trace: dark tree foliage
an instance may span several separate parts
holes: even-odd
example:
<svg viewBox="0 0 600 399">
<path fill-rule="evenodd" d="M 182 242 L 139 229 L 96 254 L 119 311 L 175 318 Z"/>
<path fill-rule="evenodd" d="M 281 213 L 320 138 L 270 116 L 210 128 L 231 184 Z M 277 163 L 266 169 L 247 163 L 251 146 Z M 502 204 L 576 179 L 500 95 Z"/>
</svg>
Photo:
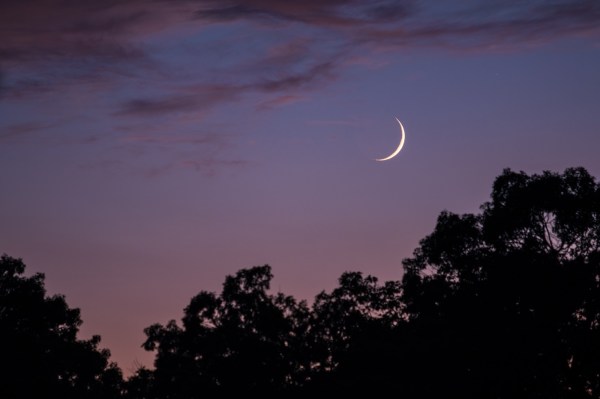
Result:
<svg viewBox="0 0 600 399">
<path fill-rule="evenodd" d="M 24 276 L 25 266 L 21 260 L 4 255 L 0 259 L 0 398 L 15 398 L 104 398 L 108 399 L 120 397 L 122 378 L 120 370 L 108 360 L 110 355 L 108 351 L 97 349 L 101 337 L 95 336 L 89 340 L 77 340 L 77 334 L 81 322 L 79 309 L 69 308 L 62 295 L 46 296 L 44 285 L 44 275 L 38 274 L 28 277 Z"/>
<path fill-rule="evenodd" d="M 400 283 L 391 281 L 379 286 L 377 279 L 372 276 L 364 276 L 359 272 L 346 272 L 339 278 L 339 286 L 329 294 L 322 292 L 315 299 L 311 312 L 310 327 L 307 339 L 310 344 L 310 352 L 312 360 L 312 378 L 305 386 L 305 393 L 355 394 L 361 391 L 373 393 L 377 391 L 386 391 L 398 380 L 389 374 L 396 371 L 395 364 L 398 360 L 398 329 L 403 320 Z"/>
<path fill-rule="evenodd" d="M 377 341 L 391 363 L 395 361 L 385 344 L 392 342 L 392 333 L 401 318 L 400 282 L 388 282 L 380 287 L 376 278 L 358 273 L 344 273 L 339 280 L 340 286 L 328 294 L 324 292 L 318 295 L 312 308 L 283 294 L 272 295 L 267 293 L 272 277 L 271 268 L 266 265 L 241 270 L 234 276 L 227 276 L 220 295 L 203 291 L 195 296 L 185 309 L 181 327 L 173 320 L 165 326 L 156 323 L 145 330 L 147 337 L 144 348 L 156 351 L 155 370 L 140 369 L 128 382 L 129 398 L 199 398 L 205 395 L 241 394 L 281 394 L 286 396 L 300 394 L 321 393 L 325 391 L 340 392 L 339 385 L 348 390 L 380 384 L 384 379 L 386 364 L 381 364 L 381 351 L 373 349 L 373 339 Z"/>
<path fill-rule="evenodd" d="M 156 323 L 145 330 L 147 337 L 144 347 L 148 350 L 156 350 L 155 370 L 152 377 L 153 394 L 161 398 L 197 398 L 207 395 L 241 393 L 283 392 L 302 384 L 310 370 L 304 340 L 308 326 L 309 313 L 306 304 L 283 294 L 271 295 L 267 293 L 272 276 L 270 266 L 261 266 L 239 271 L 236 275 L 227 277 L 220 295 L 208 292 L 201 292 L 193 298 L 185 310 L 181 327 L 173 320 L 165 326 Z"/>
<path fill-rule="evenodd" d="M 442 211 L 433 232 L 422 240 L 411 258 L 404 260 L 403 280 L 379 283 L 375 277 L 356 272 L 343 273 L 336 289 L 318 294 L 311 306 L 288 295 L 270 293 L 271 268 L 265 265 L 242 270 L 226 278 L 221 293 L 201 292 L 190 300 L 181 321 L 147 327 L 144 349 L 156 352 L 154 369 L 141 368 L 122 385 L 119 369 L 108 363 L 108 352 L 98 349 L 99 337 L 85 342 L 75 338 L 81 322 L 78 309 L 69 309 L 62 296 L 46 297 L 42 274 L 25 278 L 22 261 L 4 256 L 0 260 L 0 398 L 112 398 L 124 391 L 127 399 L 184 399 L 259 395 L 288 397 L 351 396 L 377 397 L 391 395 L 410 398 L 600 398 L 600 187 L 584 168 L 572 168 L 561 174 L 547 172 L 531 176 L 506 170 L 495 180 L 490 201 L 482 205 L 480 213 L 459 215 Z"/>
<path fill-rule="evenodd" d="M 412 258 L 405 260 L 403 281 L 378 284 L 376 278 L 356 272 L 343 274 L 336 289 L 319 294 L 311 307 L 288 296 L 268 294 L 271 271 L 268 266 L 256 267 L 226 278 L 221 295 L 201 291 L 186 308 L 181 328 L 173 321 L 165 326 L 155 325 L 147 329 L 146 349 L 157 351 L 154 371 L 142 369 L 128 383 L 137 385 L 135 398 L 197 398 L 207 394 L 238 392 L 297 394 L 307 396 L 322 394 L 353 395 L 392 392 L 409 397 L 512 398 L 579 398 L 600 396 L 600 187 L 584 169 L 576 168 L 557 174 L 548 172 L 533 176 L 506 170 L 495 181 L 490 202 L 483 204 L 481 214 L 458 215 L 445 211 L 439 217 L 434 232 L 421 241 Z"/>
<path fill-rule="evenodd" d="M 592 177 L 582 168 L 566 169 L 562 175 L 548 172 L 531 176 L 506 170 L 495 181 L 490 202 L 484 204 L 480 215 L 457 215 L 445 212 L 440 215 L 434 232 L 423 240 L 412 258 L 404 261 L 403 298 L 415 346 L 403 360 L 413 366 L 408 372 L 413 383 L 411 392 L 432 396 L 512 398 L 516 397 L 543 398 L 599 397 L 600 393 L 600 189 Z"/>
<path fill-rule="evenodd" d="M 155 386 L 154 371 L 142 366 L 138 368 L 134 374 L 125 382 L 125 386 L 126 398 L 147 399 L 151 399 L 160 397 Z"/>
</svg>

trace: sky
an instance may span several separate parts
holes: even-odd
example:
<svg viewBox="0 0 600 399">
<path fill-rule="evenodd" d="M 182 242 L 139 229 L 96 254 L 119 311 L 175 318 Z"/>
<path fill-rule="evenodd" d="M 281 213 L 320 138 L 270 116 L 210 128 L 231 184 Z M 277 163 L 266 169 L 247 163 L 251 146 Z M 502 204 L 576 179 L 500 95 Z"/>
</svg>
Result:
<svg viewBox="0 0 600 399">
<path fill-rule="evenodd" d="M 82 339 L 97 333 L 127 376 L 139 365 L 152 366 L 153 354 L 142 351 L 145 326 L 180 318 L 191 297 L 202 290 L 219 291 L 225 276 L 255 265 L 270 264 L 275 276 L 271 288 L 309 301 L 322 290 L 332 290 L 343 271 L 361 271 L 383 280 L 402 279 L 402 259 L 410 257 L 420 240 L 432 231 L 440 211 L 476 212 L 489 197 L 493 180 L 506 168 L 532 173 L 581 166 L 600 178 L 600 0 L 509 1 L 357 0 L 172 0 L 91 1 L 57 0 L 4 0 L 0 10 L 0 251 L 24 259 L 30 273 L 45 272 L 48 292 L 65 294 L 69 306 L 82 309 Z M 395 118 L 401 119 L 407 134 L 402 152 L 387 162 L 375 162 L 397 148 L 401 134 Z"/>
</svg>

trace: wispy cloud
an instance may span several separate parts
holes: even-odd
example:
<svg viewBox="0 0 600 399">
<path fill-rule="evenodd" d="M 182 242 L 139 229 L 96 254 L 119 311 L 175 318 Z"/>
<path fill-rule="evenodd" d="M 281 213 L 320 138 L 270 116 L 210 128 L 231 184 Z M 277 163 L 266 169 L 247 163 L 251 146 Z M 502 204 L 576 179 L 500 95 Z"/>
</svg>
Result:
<svg viewBox="0 0 600 399">
<path fill-rule="evenodd" d="M 303 90 L 313 88 L 316 83 L 326 83 L 336 77 L 335 69 L 337 64 L 333 61 L 327 61 L 311 66 L 302 72 L 294 73 L 287 73 L 284 69 L 276 76 L 266 79 L 259 77 L 253 82 L 242 84 L 197 85 L 171 88 L 168 95 L 161 97 L 132 99 L 120 104 L 116 114 L 120 115 L 145 117 L 184 112 L 201 112 L 223 103 L 234 101 L 240 98 L 246 93 L 254 92 L 271 93 L 298 93 Z M 262 109 L 267 109 L 277 105 L 289 103 L 300 98 L 301 94 L 286 94 L 279 96 L 279 100 L 270 100 L 257 105 Z"/>
<path fill-rule="evenodd" d="M 117 114 L 124 115 L 132 115 L 144 117 L 185 111 L 202 111 L 224 102 L 232 101 L 242 93 L 246 88 L 235 85 L 195 85 L 191 87 L 175 87 L 171 89 L 168 94 L 160 98 L 141 98 L 129 100 L 120 105 Z"/>
<path fill-rule="evenodd" d="M 3 85 L 0 77 L 0 91 L 19 91 L 24 94 L 46 90 L 68 79 L 91 79 L 98 75 L 119 79 L 144 76 L 144 68 L 156 67 L 162 62 L 154 53 L 155 45 L 152 40 L 185 24 L 197 24 L 199 28 L 222 22 L 251 21 L 262 29 L 276 34 L 287 31 L 291 39 L 269 49 L 253 61 L 255 68 L 244 63 L 245 70 L 234 79 L 238 81 L 220 96 L 216 93 L 181 95 L 175 91 L 171 97 L 166 93 L 150 99 L 133 99 L 122 107 L 122 113 L 139 114 L 159 113 L 207 106 L 237 99 L 235 93 L 253 90 L 280 91 L 282 95 L 308 81 L 310 75 L 334 77 L 333 71 L 345 62 L 344 57 L 354 55 L 338 53 L 340 46 L 347 48 L 361 46 L 362 51 L 385 46 L 400 47 L 488 48 L 499 45 L 515 47 L 528 43 L 537 43 L 569 35 L 597 34 L 600 29 L 600 2 L 585 0 L 558 0 L 551 2 L 493 2 L 484 6 L 476 4 L 468 8 L 463 5 L 428 2 L 385 0 L 310 0 L 299 2 L 285 2 L 277 0 L 232 0 L 228 1 L 204 0 L 152 1 L 134 0 L 126 2 L 107 0 L 69 3 L 68 7 L 58 0 L 10 1 L 3 5 L 0 21 L 3 33 L 0 45 L 0 60 L 6 76 Z M 212 83 L 202 67 L 197 76 L 203 84 Z M 272 80 L 259 71 L 271 71 L 278 67 L 282 68 Z M 307 28 L 300 36 L 293 32 L 303 26 Z M 324 42 L 337 43 L 337 48 L 324 46 Z M 176 71 L 167 72 L 167 78 L 172 78 Z"/>
<path fill-rule="evenodd" d="M 245 168 L 253 165 L 253 163 L 245 160 L 230 160 L 220 159 L 207 158 L 200 160 L 188 159 L 179 161 L 173 167 L 182 167 L 191 169 L 209 176 L 214 176 L 218 169 L 225 167 L 228 168 L 238 168 L 240 167 Z"/>
<path fill-rule="evenodd" d="M 191 136 L 186 136 L 164 135 L 160 136 L 152 135 L 145 135 L 137 134 L 127 136 L 120 139 L 122 142 L 129 143 L 161 144 L 177 144 L 192 145 L 223 144 L 223 139 L 221 136 L 214 134 L 205 135 L 197 137 Z"/>
<path fill-rule="evenodd" d="M 146 169 L 143 172 L 144 176 L 151 178 L 161 177 L 180 170 L 189 170 L 207 177 L 212 177 L 224 169 L 229 169 L 246 168 L 252 165 L 251 162 L 243 160 L 229 160 L 210 157 L 205 157 L 200 159 L 186 158 L 172 161 Z"/>
<path fill-rule="evenodd" d="M 46 124 L 30 122 L 26 122 L 7 126 L 3 127 L 0 127 L 0 143 L 4 142 L 8 142 L 30 136 L 35 133 L 40 132 L 53 126 L 50 124 Z"/>
<path fill-rule="evenodd" d="M 89 160 L 79 166 L 85 170 L 104 169 L 117 173 L 131 173 L 151 178 L 165 176 L 181 170 L 189 170 L 207 177 L 214 176 L 220 170 L 234 170 L 251 166 L 252 162 L 234 155 L 230 151 L 236 145 L 232 142 L 235 136 L 219 133 L 195 131 L 184 134 L 176 134 L 170 133 L 168 128 L 164 126 L 154 131 L 139 133 L 141 129 L 133 127 L 121 127 L 122 133 L 112 144 L 112 151 L 101 154 L 98 158 Z"/>
<path fill-rule="evenodd" d="M 158 2 L 152 5 L 147 2 L 135 0 L 124 3 L 111 0 L 101 0 L 93 2 L 71 2 L 67 5 L 59 0 L 39 1 L 9 1 L 4 3 L 0 19 L 3 35 L 0 45 L 0 58 L 4 63 L 21 62 L 33 62 L 68 61 L 76 58 L 116 60 L 140 56 L 140 54 L 126 37 L 139 34 L 158 26 L 160 11 L 170 11 L 172 15 L 174 8 Z"/>
<path fill-rule="evenodd" d="M 173 159 L 166 161 L 162 160 L 149 166 L 142 166 L 130 160 L 116 159 L 91 160 L 87 162 L 79 164 L 78 167 L 83 170 L 96 171 L 104 171 L 110 173 L 123 173 L 124 171 L 131 174 L 148 178 L 159 178 L 182 171 L 189 171 L 199 174 L 204 177 L 213 177 L 226 170 L 234 172 L 239 169 L 243 169 L 254 166 L 254 163 L 246 160 L 233 160 L 223 159 L 216 157 L 181 157 L 181 159 Z"/>
<path fill-rule="evenodd" d="M 376 68 L 384 64 L 378 52 L 396 52 L 411 48 L 432 48 L 455 52 L 514 51 L 566 37 L 600 35 L 600 2 L 589 0 L 565 0 L 518 2 L 447 2 L 407 0 L 317 0 L 295 1 L 267 0 L 132 0 L 127 2 L 108 0 L 69 2 L 68 6 L 61 0 L 9 1 L 3 3 L 0 15 L 0 103 L 14 103 L 43 98 L 62 104 L 63 113 L 81 114 L 78 101 L 86 98 L 87 112 L 96 115 L 89 120 L 111 120 L 104 137 L 115 137 L 119 145 L 146 147 L 214 146 L 213 138 L 185 136 L 186 128 L 174 129 L 175 123 L 193 115 L 200 125 L 211 110 L 239 103 L 261 112 L 275 112 L 278 108 L 309 98 L 341 76 L 347 68 Z M 214 149 L 196 159 L 184 155 L 173 156 L 165 170 L 186 168 L 209 170 L 238 162 L 214 156 Z M 29 120 L 12 119 L 0 134 L 0 140 L 17 140 L 49 124 L 41 112 Z M 122 125 L 150 132 L 154 135 L 120 135 Z M 219 144 L 223 149 L 228 145 L 225 139 Z"/>
<path fill-rule="evenodd" d="M 296 95 L 282 95 L 284 96 L 279 96 L 275 98 L 267 100 L 261 103 L 257 107 L 257 109 L 262 110 L 266 110 L 291 104 L 296 103 L 300 101 L 306 100 L 306 96 Z"/>
<path fill-rule="evenodd" d="M 349 120 L 310 120 L 306 122 L 308 125 L 325 126 L 356 126 L 360 123 L 358 121 L 351 119 Z"/>
<path fill-rule="evenodd" d="M 600 14 L 600 5 L 597 1 L 579 0 L 562 0 L 550 1 L 472 3 L 467 7 L 460 3 L 441 4 L 434 1 L 425 2 L 384 0 L 378 1 L 332 0 L 293 2 L 283 2 L 276 0 L 234 0 L 225 2 L 217 1 L 202 1 L 196 17 L 207 20 L 242 20 L 268 17 L 274 20 L 294 21 L 307 25 L 329 28 L 332 35 L 337 29 L 341 32 L 351 32 L 356 39 L 367 39 L 375 32 L 389 34 L 375 37 L 381 39 L 402 37 L 406 39 L 416 38 L 447 39 L 466 34 L 483 35 L 477 39 L 497 40 L 501 38 L 498 33 L 520 36 L 543 35 L 553 37 L 597 31 Z"/>
<path fill-rule="evenodd" d="M 254 86 L 258 89 L 270 92 L 277 91 L 287 91 L 291 89 L 295 89 L 302 88 L 319 81 L 329 80 L 335 76 L 334 70 L 337 65 L 335 61 L 331 60 L 314 65 L 299 73 L 288 74 L 261 82 L 258 83 Z"/>
<path fill-rule="evenodd" d="M 251 18 L 266 18 L 298 22 L 311 25 L 342 27 L 380 23 L 395 20 L 409 14 L 412 7 L 413 1 L 407 1 L 401 2 L 393 0 L 360 1 L 352 0 L 308 0 L 300 2 L 287 2 L 275 0 L 243 0 L 224 2 L 212 0 L 202 2 L 201 8 L 196 13 L 198 18 L 220 21 L 224 20 L 228 21 Z"/>
<path fill-rule="evenodd" d="M 420 17 L 417 22 L 408 27 L 400 26 L 368 28 L 357 33 L 354 38 L 358 42 L 389 46 L 394 45 L 405 47 L 433 46 L 445 48 L 449 50 L 458 49 L 478 48 L 484 50 L 498 46 L 511 49 L 515 49 L 534 44 L 538 44 L 566 36 L 600 34 L 600 3 L 588 1 L 565 2 L 550 3 L 522 3 L 508 4 L 492 9 L 477 8 L 463 11 L 445 19 L 433 21 Z"/>
</svg>

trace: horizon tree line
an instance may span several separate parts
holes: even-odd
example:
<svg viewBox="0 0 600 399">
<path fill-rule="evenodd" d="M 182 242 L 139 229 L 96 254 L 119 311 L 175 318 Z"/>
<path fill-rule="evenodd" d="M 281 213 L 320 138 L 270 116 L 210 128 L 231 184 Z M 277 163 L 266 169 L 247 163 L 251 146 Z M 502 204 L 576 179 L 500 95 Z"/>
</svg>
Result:
<svg viewBox="0 0 600 399">
<path fill-rule="evenodd" d="M 0 398 L 76 398 L 187 399 L 237 394 L 304 396 L 312 394 L 349 395 L 392 392 L 409 397 L 515 398 L 579 398 L 600 397 L 600 186 L 584 168 L 567 168 L 562 174 L 549 172 L 531 175 L 506 169 L 494 181 L 490 200 L 482 205 L 480 214 L 440 213 L 433 232 L 421 240 L 412 257 L 403 261 L 404 274 L 401 280 L 380 283 L 376 277 L 358 272 L 343 272 L 335 289 L 318 294 L 311 305 L 288 295 L 269 291 L 273 275 L 269 265 L 246 268 L 226 277 L 220 293 L 201 291 L 185 306 L 181 320 L 147 326 L 143 348 L 155 353 L 154 369 L 141 367 L 126 380 L 117 365 L 110 361 L 110 351 L 99 348 L 100 336 L 85 340 L 76 338 L 81 321 L 79 309 L 69 307 L 63 295 L 47 296 L 42 273 L 26 277 L 23 260 L 4 255 L 0 258 Z"/>
</svg>

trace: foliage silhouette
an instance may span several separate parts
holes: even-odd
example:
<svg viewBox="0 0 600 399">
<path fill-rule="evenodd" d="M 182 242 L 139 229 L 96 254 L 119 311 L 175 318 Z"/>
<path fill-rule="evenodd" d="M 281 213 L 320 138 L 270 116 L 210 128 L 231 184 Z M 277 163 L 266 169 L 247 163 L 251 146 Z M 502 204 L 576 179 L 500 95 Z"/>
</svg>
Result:
<svg viewBox="0 0 600 399">
<path fill-rule="evenodd" d="M 531 176 L 506 169 L 495 181 L 490 201 L 482 205 L 482 213 L 458 215 L 445 211 L 440 214 L 434 231 L 420 242 L 412 257 L 403 261 L 405 272 L 401 282 L 393 281 L 379 285 L 376 278 L 355 271 L 342 274 L 337 289 L 317 295 L 311 307 L 288 296 L 267 294 L 272 273 L 268 265 L 244 270 L 226 279 L 221 295 L 202 292 L 186 307 L 182 328 L 172 321 L 165 326 L 155 325 L 147 328 L 146 350 L 157 350 L 156 371 L 143 370 L 148 386 L 153 386 L 157 398 L 197 398 L 207 392 L 276 392 L 290 394 L 334 394 L 379 393 L 391 390 L 408 397 L 575 398 L 600 395 L 600 188 L 584 168 L 574 168 L 558 174 L 548 172 Z"/>
<path fill-rule="evenodd" d="M 566 169 L 562 175 L 548 172 L 531 176 L 506 170 L 495 180 L 491 201 L 484 204 L 480 215 L 456 215 L 446 212 L 441 214 L 433 233 L 422 240 L 412 259 L 404 261 L 403 298 L 411 327 L 417 336 L 427 337 L 427 345 L 422 345 L 407 362 L 421 365 L 413 369 L 413 376 L 427 394 L 466 397 L 598 397 L 600 378 L 600 308 L 597 303 L 600 296 L 600 188 L 583 168 Z M 433 374 L 442 384 L 426 384 Z"/>
<path fill-rule="evenodd" d="M 36 274 L 30 277 L 24 277 L 25 266 L 21 260 L 2 255 L 0 259 L 0 398 L 91 398 L 116 398 L 121 396 L 122 375 L 116 365 L 108 361 L 110 354 L 107 350 L 98 350 L 100 336 L 95 336 L 89 340 L 78 340 L 76 336 L 81 322 L 79 309 L 69 308 L 63 296 L 58 295 L 47 297 L 44 285 L 44 275 Z"/>
<path fill-rule="evenodd" d="M 227 276 L 220 296 L 207 292 L 201 292 L 193 298 L 185 309 L 182 328 L 172 320 L 165 326 L 156 323 L 145 330 L 147 337 L 144 348 L 157 351 L 153 384 L 158 397 L 189 398 L 218 393 L 283 391 L 303 383 L 309 368 L 305 354 L 303 341 L 308 327 L 308 309 L 306 304 L 283 294 L 271 295 L 267 293 L 272 276 L 270 266 L 261 266 L 239 271 L 235 276 Z"/>
<path fill-rule="evenodd" d="M 0 262 L 0 397 L 124 398 L 131 399 L 179 399 L 239 395 L 281 395 L 286 397 L 380 395 L 391 392 L 405 397 L 516 398 L 577 398 L 600 397 L 600 187 L 584 168 L 570 168 L 561 174 L 548 172 L 531 175 L 506 169 L 494 182 L 490 201 L 482 205 L 480 213 L 459 215 L 446 211 L 440 214 L 433 232 L 422 240 L 411 258 L 403 260 L 403 280 L 380 283 L 375 277 L 356 272 L 343 273 L 335 289 L 318 294 L 311 305 L 280 293 L 269 293 L 273 273 L 268 265 L 243 269 L 226 278 L 220 294 L 202 291 L 191 299 L 180 321 L 146 327 L 143 348 L 156 353 L 154 369 L 141 368 L 123 384 L 118 368 L 108 362 L 108 351 L 98 350 L 98 336 L 86 342 L 75 339 L 80 322 L 78 309 L 70 309 L 62 296 L 46 297 L 41 274 L 25 278 L 23 262 L 3 255 Z"/>
<path fill-rule="evenodd" d="M 396 382 L 395 378 L 390 379 L 388 372 L 395 369 L 391 366 L 396 362 L 395 349 L 396 330 L 402 322 L 402 308 L 400 283 L 392 281 L 379 285 L 376 277 L 364 276 L 359 272 L 346 272 L 339 278 L 339 286 L 329 294 L 323 292 L 317 295 L 311 310 L 311 324 L 308 339 L 312 344 L 311 348 L 313 377 L 305 387 L 305 392 L 318 394 L 323 392 L 356 394 L 358 391 L 365 390 L 371 393 L 388 390 L 389 381 Z"/>
</svg>

